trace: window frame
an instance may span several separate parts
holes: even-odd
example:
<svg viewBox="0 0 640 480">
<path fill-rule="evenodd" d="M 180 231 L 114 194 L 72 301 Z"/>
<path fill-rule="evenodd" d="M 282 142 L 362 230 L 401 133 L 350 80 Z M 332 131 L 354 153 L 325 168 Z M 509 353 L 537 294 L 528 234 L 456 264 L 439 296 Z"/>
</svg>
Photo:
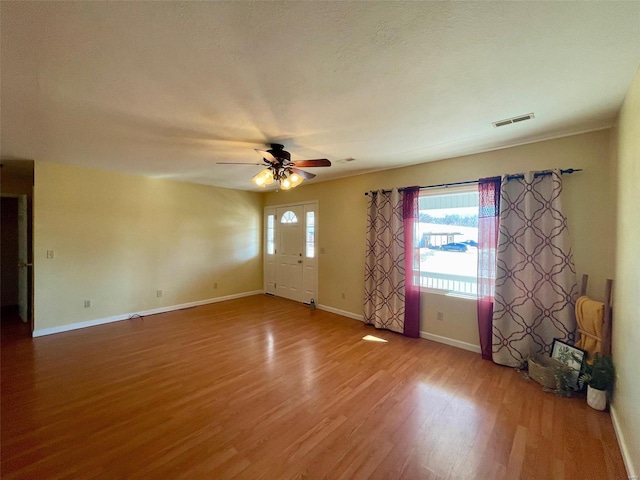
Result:
<svg viewBox="0 0 640 480">
<path fill-rule="evenodd" d="M 432 294 L 442 295 L 462 298 L 472 300 L 477 300 L 477 261 L 476 259 L 475 289 L 475 293 L 471 292 L 464 292 L 453 290 L 422 286 L 421 276 L 422 270 L 421 268 L 414 272 L 413 278 L 418 278 L 420 291 Z M 464 185 L 466 186 L 444 187 L 439 187 L 424 190 L 420 192 L 420 198 L 431 196 L 442 196 L 466 193 L 474 193 L 479 196 L 477 185 Z M 421 240 L 418 230 L 415 239 L 418 245 Z M 452 276 L 456 274 L 451 273 Z M 418 224 L 420 223 L 418 219 Z M 478 202 L 479 205 L 479 197 Z"/>
<path fill-rule="evenodd" d="M 316 241 L 316 223 L 315 225 L 316 212 L 312 210 L 308 210 L 310 211 L 305 211 L 304 216 L 305 225 L 304 226 L 304 248 L 305 258 L 316 258 L 317 254 Z M 310 224 L 309 219 L 310 215 L 312 217 L 313 225 L 312 241 L 309 243 L 309 228 Z M 312 255 L 309 255 L 309 249 L 311 243 Z"/>
<path fill-rule="evenodd" d="M 265 241 L 266 245 L 266 255 L 275 255 L 275 248 L 276 240 L 275 242 L 276 220 L 276 214 L 274 213 L 272 214 L 267 214 L 267 224 L 265 229 L 266 237 Z"/>
</svg>

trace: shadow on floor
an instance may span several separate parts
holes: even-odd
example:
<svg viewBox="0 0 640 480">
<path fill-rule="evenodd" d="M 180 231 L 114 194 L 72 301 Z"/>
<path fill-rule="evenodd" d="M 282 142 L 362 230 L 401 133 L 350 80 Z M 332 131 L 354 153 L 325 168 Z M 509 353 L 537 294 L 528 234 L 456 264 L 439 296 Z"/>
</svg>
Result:
<svg viewBox="0 0 640 480">
<path fill-rule="evenodd" d="M 28 322 L 23 322 L 18 315 L 18 306 L 3 306 L 0 310 L 0 331 L 2 339 L 2 345 L 21 339 L 27 338 L 31 338 L 30 326 Z"/>
</svg>

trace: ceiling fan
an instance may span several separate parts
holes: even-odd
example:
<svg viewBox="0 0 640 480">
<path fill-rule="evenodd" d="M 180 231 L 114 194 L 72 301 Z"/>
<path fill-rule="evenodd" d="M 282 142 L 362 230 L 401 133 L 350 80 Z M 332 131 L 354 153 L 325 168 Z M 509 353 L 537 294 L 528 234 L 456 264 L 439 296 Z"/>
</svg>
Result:
<svg viewBox="0 0 640 480">
<path fill-rule="evenodd" d="M 216 162 L 219 164 L 232 164 L 236 165 L 243 164 L 266 166 L 266 168 L 253 177 L 252 181 L 258 186 L 264 188 L 268 185 L 278 182 L 279 186 L 282 190 L 287 190 L 295 187 L 299 185 L 306 179 L 314 178 L 316 175 L 297 168 L 302 167 L 308 168 L 315 167 L 327 167 L 331 166 L 331 162 L 327 159 L 300 160 L 292 161 L 290 153 L 284 150 L 284 146 L 280 144 L 271 143 L 269 150 L 254 149 L 262 156 L 263 163 Z"/>
</svg>

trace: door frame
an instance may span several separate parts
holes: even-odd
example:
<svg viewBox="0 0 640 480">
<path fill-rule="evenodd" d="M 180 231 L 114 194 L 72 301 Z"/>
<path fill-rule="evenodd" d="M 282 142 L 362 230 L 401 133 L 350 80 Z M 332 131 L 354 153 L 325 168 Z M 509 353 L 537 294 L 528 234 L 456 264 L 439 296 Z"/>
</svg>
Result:
<svg viewBox="0 0 640 480">
<path fill-rule="evenodd" d="M 24 220 L 26 224 L 26 267 L 21 267 L 26 269 L 27 276 L 26 281 L 26 318 L 20 318 L 23 322 L 29 324 L 31 334 L 34 329 L 34 283 L 35 273 L 34 268 L 33 239 L 33 193 L 30 195 L 22 193 L 7 193 L 1 192 L 0 197 L 9 198 L 17 198 L 19 205 L 22 198 L 26 205 L 26 217 Z M 20 214 L 18 211 L 18 222 L 20 223 Z M 24 294 L 19 291 L 19 297 Z M 20 268 L 17 264 L 15 268 Z"/>
<path fill-rule="evenodd" d="M 320 250 L 319 245 L 319 204 L 318 200 L 308 200 L 306 201 L 270 205 L 264 207 L 262 235 L 263 243 L 262 251 L 263 257 L 263 290 L 266 294 L 277 296 L 276 291 L 270 292 L 267 285 L 268 281 L 268 274 L 267 233 L 267 219 L 269 214 L 274 214 L 274 229 L 274 241 L 277 241 L 278 235 L 278 219 L 276 213 L 277 208 L 284 208 L 294 206 L 302 206 L 304 214 L 303 239 L 303 249 L 306 253 L 306 207 L 312 206 L 315 213 L 314 220 L 314 232 L 315 264 L 315 273 L 314 278 L 307 278 L 307 269 L 303 267 L 303 285 L 311 281 L 315 291 L 311 297 L 317 306 L 319 302 L 318 298 L 319 294 L 319 254 Z M 311 300 L 305 301 L 303 292 L 303 304 L 309 304 Z M 307 258 L 305 253 L 303 259 Z M 273 258 L 277 257 L 274 253 Z"/>
<path fill-rule="evenodd" d="M 28 197 L 24 194 L 18 195 L 18 280 L 19 316 L 24 323 L 30 322 L 30 280 L 30 269 L 33 265 L 30 261 L 29 242 L 28 234 L 29 228 L 29 214 Z"/>
</svg>

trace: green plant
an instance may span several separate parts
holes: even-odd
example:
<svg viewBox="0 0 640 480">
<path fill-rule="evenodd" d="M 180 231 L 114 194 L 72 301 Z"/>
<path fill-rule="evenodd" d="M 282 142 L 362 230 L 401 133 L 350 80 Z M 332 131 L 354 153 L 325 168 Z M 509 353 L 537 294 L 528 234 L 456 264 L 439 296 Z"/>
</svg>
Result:
<svg viewBox="0 0 640 480">
<path fill-rule="evenodd" d="M 600 390 L 605 390 L 610 389 L 613 384 L 615 377 L 615 370 L 611 356 L 602 356 L 596 353 L 592 364 L 585 367 L 584 372 L 579 378 L 579 384 L 581 388 L 586 384 L 593 388 Z"/>
<path fill-rule="evenodd" d="M 572 370 L 568 368 L 563 365 L 562 367 L 555 367 L 553 371 L 556 382 L 556 386 L 555 393 L 560 396 L 570 397 L 575 389 L 575 377 L 573 377 L 573 387 L 571 386 L 572 380 Z"/>
</svg>

